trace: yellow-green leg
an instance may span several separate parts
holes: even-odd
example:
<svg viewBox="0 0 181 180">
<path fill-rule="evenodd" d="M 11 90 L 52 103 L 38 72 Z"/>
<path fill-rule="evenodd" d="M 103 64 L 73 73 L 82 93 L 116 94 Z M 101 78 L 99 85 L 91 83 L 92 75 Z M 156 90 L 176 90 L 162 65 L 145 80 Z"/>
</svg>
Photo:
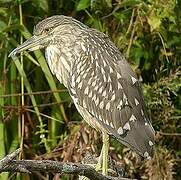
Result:
<svg viewBox="0 0 181 180">
<path fill-rule="evenodd" d="M 103 175 L 107 175 L 108 173 L 108 157 L 109 143 L 109 135 L 105 132 L 101 133 L 103 134 L 103 138 L 102 136 L 103 142 L 103 146 L 101 151 L 102 159 L 102 173 Z"/>
<path fill-rule="evenodd" d="M 96 165 L 97 166 L 94 166 L 96 171 L 100 171 L 102 166 L 102 174 L 104 175 L 108 175 L 108 158 L 109 142 L 109 135 L 107 133 L 103 132 L 102 133 L 102 140 L 103 144 L 101 152 L 99 157 L 98 162 Z M 88 180 L 88 178 L 81 176 L 79 176 L 79 180 Z"/>
<path fill-rule="evenodd" d="M 102 133 L 102 140 L 103 144 L 101 152 L 99 157 L 98 162 L 96 165 L 96 169 L 95 167 L 96 171 L 97 171 L 101 170 L 101 166 L 102 168 L 102 173 L 103 175 L 107 175 L 108 173 L 108 158 L 109 142 L 109 135 L 107 133 L 103 132 Z"/>
<path fill-rule="evenodd" d="M 98 163 L 96 165 L 95 169 L 96 171 L 100 171 L 102 166 L 102 160 L 103 154 L 102 156 L 103 152 L 103 145 L 101 151 L 99 158 L 98 159 Z"/>
</svg>

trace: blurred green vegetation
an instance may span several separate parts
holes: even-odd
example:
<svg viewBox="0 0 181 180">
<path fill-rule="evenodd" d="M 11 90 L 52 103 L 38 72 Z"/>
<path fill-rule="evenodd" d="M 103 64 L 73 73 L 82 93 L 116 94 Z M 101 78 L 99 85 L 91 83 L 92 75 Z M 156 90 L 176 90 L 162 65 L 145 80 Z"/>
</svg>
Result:
<svg viewBox="0 0 181 180">
<path fill-rule="evenodd" d="M 72 103 L 67 91 L 51 74 L 45 60 L 43 53 L 39 51 L 28 53 L 13 60 L 7 57 L 11 50 L 26 39 L 30 37 L 34 26 L 37 22 L 49 16 L 57 14 L 62 14 L 73 17 L 77 19 L 91 27 L 95 28 L 109 35 L 112 40 L 119 48 L 121 52 L 125 55 L 142 82 L 145 97 L 156 134 L 155 156 L 152 160 L 146 161 L 139 164 L 134 153 L 116 141 L 112 139 L 110 154 L 116 161 L 124 164 L 126 170 L 124 175 L 128 177 L 142 179 L 162 180 L 181 179 L 181 95 L 181 10 L 181 1 L 177 0 L 48 0 L 0 0 L 0 148 L 0 158 L 20 147 L 24 150 L 20 158 L 31 159 L 52 159 L 62 161 L 80 162 L 87 151 L 99 154 L 101 148 L 96 146 L 102 140 L 95 131 L 83 123 L 73 104 Z M 37 173 L 29 175 L 25 175 L 6 173 L 1 173 L 0 179 L 53 179 L 54 174 L 49 175 Z M 69 176 L 56 175 L 56 179 L 75 179 L 75 177 Z"/>
</svg>

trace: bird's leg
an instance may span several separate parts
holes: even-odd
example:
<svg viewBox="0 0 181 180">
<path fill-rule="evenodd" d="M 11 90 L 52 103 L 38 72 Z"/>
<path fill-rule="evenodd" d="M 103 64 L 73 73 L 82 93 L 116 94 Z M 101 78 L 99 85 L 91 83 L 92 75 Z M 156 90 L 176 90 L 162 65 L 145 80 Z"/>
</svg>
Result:
<svg viewBox="0 0 181 180">
<path fill-rule="evenodd" d="M 109 135 L 105 132 L 101 133 L 103 134 L 103 138 L 102 136 L 103 142 L 103 146 L 101 151 L 102 157 L 102 173 L 103 175 L 107 175 L 108 173 L 108 156 L 109 142 Z"/>
<path fill-rule="evenodd" d="M 109 141 L 109 135 L 107 133 L 103 132 L 102 135 L 102 140 L 103 144 L 100 155 L 98 159 L 98 163 L 96 164 L 96 168 L 95 166 L 96 171 L 100 171 L 102 166 L 102 173 L 105 175 L 107 175 L 108 167 L 108 157 Z"/>
<path fill-rule="evenodd" d="M 103 145 L 101 151 L 99 158 L 98 159 L 98 163 L 96 165 L 95 169 L 96 171 L 100 171 L 102 166 L 103 154 Z"/>
</svg>

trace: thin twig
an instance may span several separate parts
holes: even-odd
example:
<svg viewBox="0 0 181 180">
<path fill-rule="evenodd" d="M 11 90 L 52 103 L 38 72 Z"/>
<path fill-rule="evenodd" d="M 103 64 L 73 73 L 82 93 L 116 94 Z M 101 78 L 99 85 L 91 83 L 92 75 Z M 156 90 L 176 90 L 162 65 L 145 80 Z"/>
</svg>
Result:
<svg viewBox="0 0 181 180">
<path fill-rule="evenodd" d="M 61 92 L 68 92 L 68 90 L 64 89 L 60 89 L 62 90 L 58 90 L 50 91 L 52 90 L 46 91 L 39 91 L 30 93 L 26 93 L 22 94 L 20 93 L 13 94 L 9 94 L 1 95 L 0 98 L 13 97 L 20 96 L 24 95 L 22 96 L 33 95 L 38 95 L 47 94 L 54 93 L 58 92 L 56 93 Z"/>
<path fill-rule="evenodd" d="M 20 147 L 22 150 L 24 141 L 25 127 L 25 114 L 23 113 L 22 112 L 20 118 L 19 116 L 18 127 L 18 133 L 20 140 Z M 21 83 L 20 81 L 21 85 L 21 105 L 24 106 L 25 104 L 25 99 L 24 95 L 23 95 L 25 91 L 24 82 L 25 81 L 24 76 L 21 76 Z M 22 5 L 19 1 L 19 14 L 20 26 L 23 26 L 23 16 L 22 9 Z M 20 56 L 20 58 L 21 68 L 24 69 L 24 61 L 23 54 L 21 51 Z M 21 33 L 20 36 L 20 44 L 23 44 L 23 37 Z M 21 152 L 20 151 L 19 158 L 20 160 L 22 156 Z"/>
<path fill-rule="evenodd" d="M 159 134 L 169 136 L 181 136 L 181 133 L 170 133 L 157 131 Z"/>
<path fill-rule="evenodd" d="M 161 42 L 163 46 L 164 51 L 167 62 L 169 63 L 169 60 L 167 54 L 166 48 L 162 35 L 161 36 L 160 32 L 156 32 L 160 38 Z"/>
<path fill-rule="evenodd" d="M 39 115 L 47 118 L 58 122 L 61 123 L 63 123 L 60 119 L 54 118 L 45 114 L 41 113 L 39 113 Z M 28 112 L 36 113 L 34 110 L 26 108 L 25 110 L 30 111 Z"/>
<path fill-rule="evenodd" d="M 68 102 L 68 100 L 64 100 L 66 101 L 56 102 L 49 103 L 39 104 L 35 106 L 31 105 L 23 105 L 25 106 L 17 105 L 6 105 L 2 106 L 0 105 L 1 108 L 6 109 L 23 109 L 30 108 L 39 107 L 39 108 L 51 106 L 61 104 Z"/>
<path fill-rule="evenodd" d="M 130 50 L 133 43 L 134 35 L 135 35 L 135 31 L 137 23 L 137 18 L 138 18 L 137 16 L 133 24 L 133 28 L 131 34 L 131 35 L 128 46 L 126 53 L 126 57 L 129 58 Z M 133 11 L 134 13 L 135 16 L 135 10 Z M 137 11 L 138 11 L 138 10 L 137 9 Z"/>
<path fill-rule="evenodd" d="M 131 26 L 132 27 L 135 14 L 135 9 L 136 11 L 135 7 L 132 12 L 132 13 L 129 25 L 126 33 L 125 32 L 125 36 L 127 36 L 131 30 Z"/>
</svg>

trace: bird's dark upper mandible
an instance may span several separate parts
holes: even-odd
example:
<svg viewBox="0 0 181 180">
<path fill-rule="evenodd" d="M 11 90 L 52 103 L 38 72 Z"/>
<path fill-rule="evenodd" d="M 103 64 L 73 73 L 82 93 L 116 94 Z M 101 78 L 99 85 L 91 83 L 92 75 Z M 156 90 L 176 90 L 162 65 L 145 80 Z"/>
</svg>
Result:
<svg viewBox="0 0 181 180">
<path fill-rule="evenodd" d="M 135 74 L 128 63 L 115 45 L 110 40 L 106 35 L 94 29 L 90 28 L 73 18 L 60 15 L 56 15 L 46 19 L 37 24 L 34 30 L 34 36 L 23 44 L 15 49 L 10 55 L 15 55 L 15 54 L 28 49 L 33 50 L 41 48 L 45 48 L 46 58 L 52 73 L 56 75 L 60 82 L 64 84 L 68 89 L 73 100 L 79 112 L 90 125 L 99 130 L 104 131 L 116 138 L 120 142 L 134 150 L 143 157 L 148 158 L 153 155 L 154 131 L 148 116 L 141 89 L 140 84 Z"/>
</svg>

